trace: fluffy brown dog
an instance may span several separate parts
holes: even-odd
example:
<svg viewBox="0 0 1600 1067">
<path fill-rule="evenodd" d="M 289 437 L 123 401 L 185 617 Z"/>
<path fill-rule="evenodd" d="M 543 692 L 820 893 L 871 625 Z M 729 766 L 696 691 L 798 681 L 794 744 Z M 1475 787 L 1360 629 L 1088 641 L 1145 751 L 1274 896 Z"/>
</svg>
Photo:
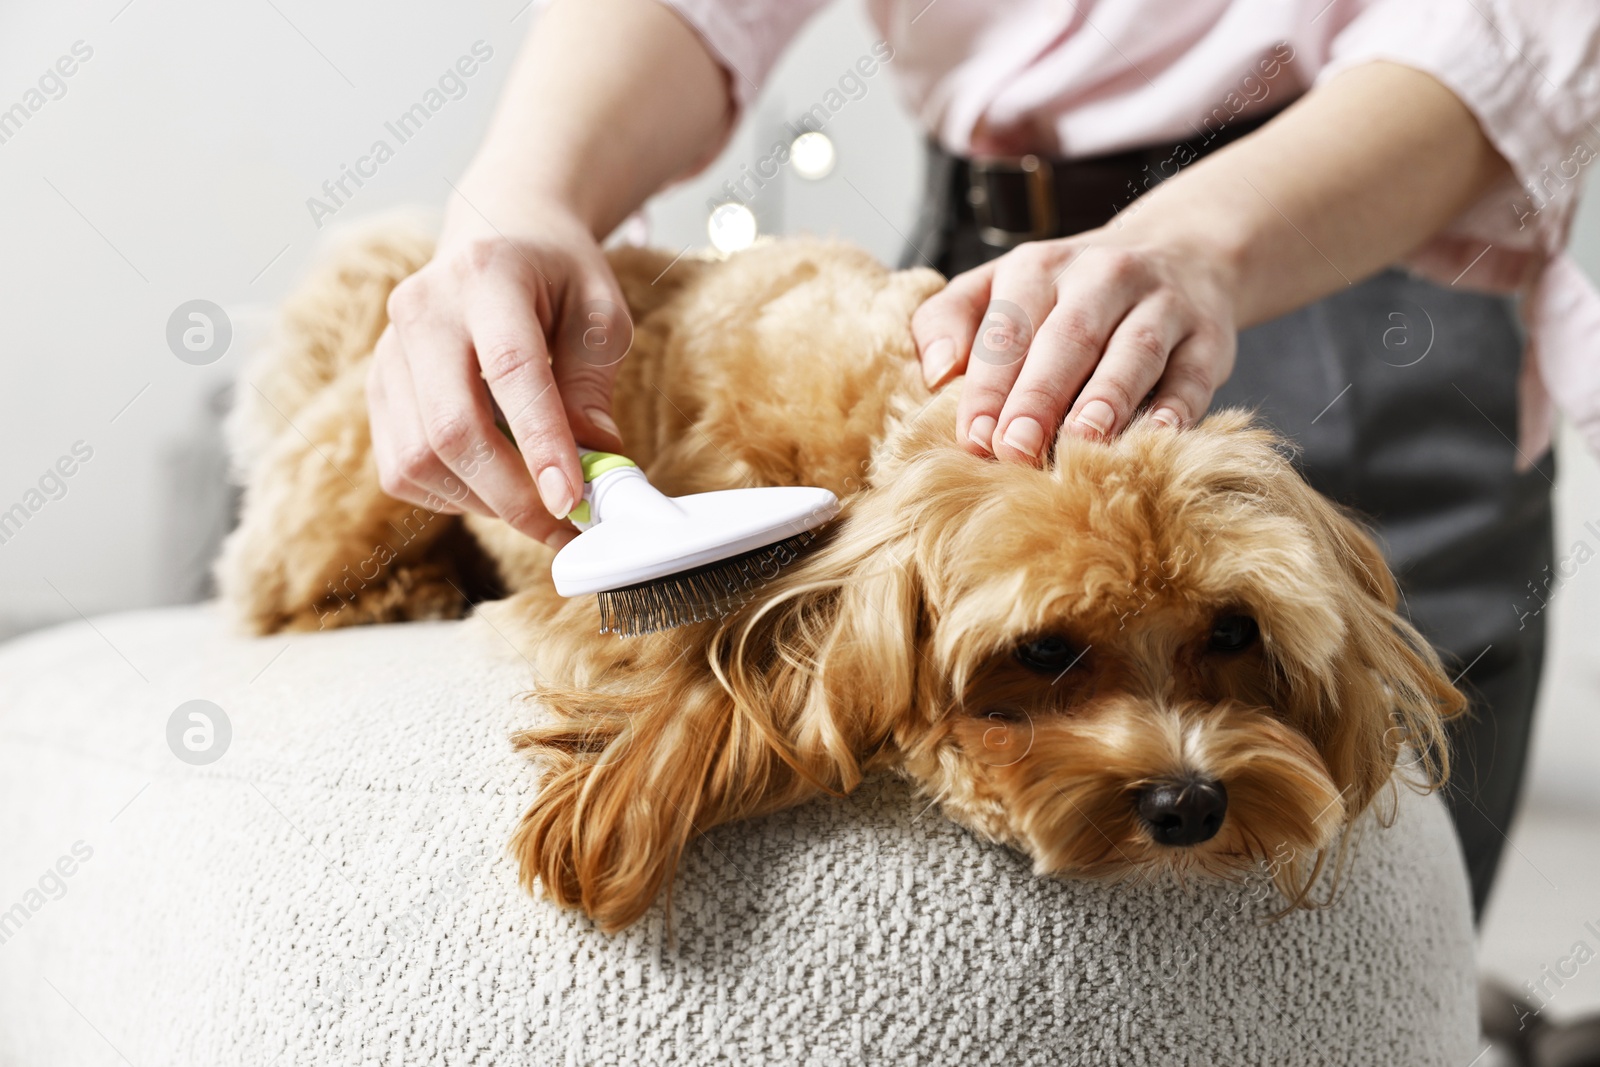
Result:
<svg viewBox="0 0 1600 1067">
<path fill-rule="evenodd" d="M 854 788 L 867 773 L 891 768 L 909 776 L 954 819 L 1031 855 L 1039 872 L 1108 875 L 1168 870 L 1228 876 L 1267 865 L 1290 904 L 1303 903 L 1328 851 L 1388 782 L 1406 745 L 1431 784 L 1442 776 L 1441 720 L 1463 706 L 1432 650 L 1395 611 L 1396 587 L 1370 537 L 1302 481 L 1274 436 L 1232 411 L 1180 432 L 1140 420 L 1110 443 L 1061 442 L 1043 470 L 977 459 L 954 442 L 955 385 L 931 396 L 917 373 L 908 320 L 942 280 L 930 271 L 888 272 L 863 253 L 832 242 L 776 241 L 715 263 L 629 249 L 611 257 L 635 321 L 635 339 L 616 386 L 616 412 L 629 452 L 669 495 L 749 485 L 806 484 L 832 488 L 845 504 L 816 547 L 731 617 L 643 638 L 600 635 L 594 599 L 563 601 L 549 584 L 549 550 L 492 521 L 434 514 L 384 495 L 371 457 L 363 383 L 391 289 L 430 255 L 427 240 L 388 227 L 347 243 L 287 306 L 278 345 L 245 385 L 235 429 L 247 491 L 243 520 L 218 565 L 224 595 L 254 632 L 463 614 L 475 589 L 511 594 L 483 611 L 540 667 L 539 702 L 553 713 L 516 740 L 544 759 L 545 778 L 512 842 L 526 883 L 616 929 L 639 918 L 669 882 L 687 842 L 712 827 Z"/>
</svg>

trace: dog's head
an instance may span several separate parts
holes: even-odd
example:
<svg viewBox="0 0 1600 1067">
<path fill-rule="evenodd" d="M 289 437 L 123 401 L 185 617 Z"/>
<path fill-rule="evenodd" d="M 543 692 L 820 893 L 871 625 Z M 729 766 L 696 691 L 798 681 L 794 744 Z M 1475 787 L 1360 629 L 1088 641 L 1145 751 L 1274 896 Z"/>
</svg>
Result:
<svg viewBox="0 0 1600 1067">
<path fill-rule="evenodd" d="M 873 767 L 901 768 L 956 820 L 1029 853 L 1041 873 L 1114 875 L 1160 867 L 1226 876 L 1267 863 L 1291 901 L 1303 901 L 1321 856 L 1387 781 L 1408 746 L 1431 782 L 1442 774 L 1441 720 L 1463 705 L 1432 650 L 1396 612 L 1396 586 L 1370 537 L 1302 481 L 1273 435 L 1228 412 L 1182 432 L 1142 421 L 1107 444 L 1064 440 L 1044 470 L 972 457 L 950 439 L 953 399 L 946 395 L 895 429 L 824 544 L 779 578 L 760 602 L 704 630 L 659 636 L 631 652 L 628 668 L 554 695 L 566 723 L 525 737 L 562 759 L 519 837 L 526 876 L 613 926 L 631 921 L 652 901 L 693 833 L 829 791 L 848 791 Z"/>
</svg>

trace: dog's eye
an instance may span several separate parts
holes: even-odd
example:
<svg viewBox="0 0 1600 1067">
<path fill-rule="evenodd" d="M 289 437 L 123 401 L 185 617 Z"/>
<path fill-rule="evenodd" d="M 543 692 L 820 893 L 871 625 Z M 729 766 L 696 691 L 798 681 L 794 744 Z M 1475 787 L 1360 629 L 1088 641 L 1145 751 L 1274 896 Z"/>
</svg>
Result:
<svg viewBox="0 0 1600 1067">
<path fill-rule="evenodd" d="M 1209 647 L 1212 651 L 1223 652 L 1239 652 L 1255 643 L 1259 637 L 1259 627 L 1255 620 L 1248 615 L 1236 614 L 1222 617 L 1216 621 L 1209 640 Z"/>
<path fill-rule="evenodd" d="M 1029 721 L 1029 715 L 1023 708 L 1013 705 L 998 705 L 983 709 L 983 717 L 993 722 L 1002 723 L 1019 723 Z"/>
<path fill-rule="evenodd" d="M 1032 670 L 1053 675 L 1060 674 L 1072 666 L 1082 655 L 1084 651 L 1067 639 L 1058 635 L 1042 635 L 1019 644 L 1015 650 L 1015 656 L 1020 663 Z"/>
</svg>

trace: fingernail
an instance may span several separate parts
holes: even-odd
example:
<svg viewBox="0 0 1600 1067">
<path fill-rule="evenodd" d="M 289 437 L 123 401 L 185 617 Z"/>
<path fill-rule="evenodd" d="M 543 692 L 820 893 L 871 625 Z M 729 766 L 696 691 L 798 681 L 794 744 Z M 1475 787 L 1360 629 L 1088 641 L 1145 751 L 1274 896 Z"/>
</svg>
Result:
<svg viewBox="0 0 1600 1067">
<path fill-rule="evenodd" d="M 552 549 L 559 550 L 579 536 L 577 531 L 565 528 L 560 528 L 550 534 L 544 539 L 544 543 Z"/>
<path fill-rule="evenodd" d="M 620 441 L 621 437 L 617 424 L 608 413 L 598 407 L 584 408 L 584 414 L 593 426 L 605 433 Z"/>
<path fill-rule="evenodd" d="M 540 496 L 547 510 L 556 518 L 563 518 L 571 511 L 574 504 L 574 495 L 565 474 L 556 466 L 548 466 L 541 471 L 536 479 Z"/>
<path fill-rule="evenodd" d="M 1151 421 L 1170 427 L 1176 428 L 1181 425 L 1181 419 L 1175 410 L 1167 406 L 1162 406 L 1154 411 L 1150 417 Z"/>
<path fill-rule="evenodd" d="M 1031 458 L 1037 458 L 1044 441 L 1044 432 L 1039 423 L 1031 417 L 1023 416 L 1012 420 L 1002 439 L 1010 447 L 1027 455 Z"/>
<path fill-rule="evenodd" d="M 926 383 L 931 388 L 939 384 L 949 373 L 954 363 L 954 342 L 948 338 L 941 338 L 934 341 L 923 353 L 922 364 Z"/>
<path fill-rule="evenodd" d="M 1113 424 L 1115 416 L 1111 406 L 1104 401 L 1096 399 L 1088 402 L 1079 413 L 1075 421 L 1079 425 L 1088 429 L 1101 436 L 1105 436 Z"/>
<path fill-rule="evenodd" d="M 982 415 L 975 418 L 971 424 L 968 435 L 969 440 L 989 453 L 993 451 L 992 441 L 996 423 L 995 419 L 986 415 Z"/>
</svg>

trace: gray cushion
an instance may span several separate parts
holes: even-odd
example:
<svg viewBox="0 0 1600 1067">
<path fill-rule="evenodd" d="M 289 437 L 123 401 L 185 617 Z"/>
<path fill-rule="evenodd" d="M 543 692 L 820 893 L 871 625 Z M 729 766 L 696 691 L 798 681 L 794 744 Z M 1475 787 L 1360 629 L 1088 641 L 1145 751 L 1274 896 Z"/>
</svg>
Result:
<svg viewBox="0 0 1600 1067">
<path fill-rule="evenodd" d="M 1403 792 L 1397 825 L 1366 834 L 1338 905 L 1263 924 L 1276 904 L 1263 885 L 1104 884 L 1036 879 L 1023 858 L 954 827 L 892 780 L 871 782 L 853 796 L 718 830 L 692 849 L 665 911 L 614 937 L 519 890 L 504 845 L 535 785 L 534 769 L 512 752 L 506 736 L 538 712 L 522 698 L 531 670 L 484 622 L 409 625 L 253 640 L 229 637 L 212 607 L 117 615 L 29 636 L 0 649 L 0 910 L 0 1063 L 15 1067 L 75 1064 L 196 1065 L 676 1063 L 1467 1064 L 1476 1053 L 1471 928 L 1462 861 L 1442 804 Z M 168 720 L 182 702 L 213 700 L 231 722 L 232 742 L 216 762 L 192 767 L 168 748 Z"/>
</svg>

